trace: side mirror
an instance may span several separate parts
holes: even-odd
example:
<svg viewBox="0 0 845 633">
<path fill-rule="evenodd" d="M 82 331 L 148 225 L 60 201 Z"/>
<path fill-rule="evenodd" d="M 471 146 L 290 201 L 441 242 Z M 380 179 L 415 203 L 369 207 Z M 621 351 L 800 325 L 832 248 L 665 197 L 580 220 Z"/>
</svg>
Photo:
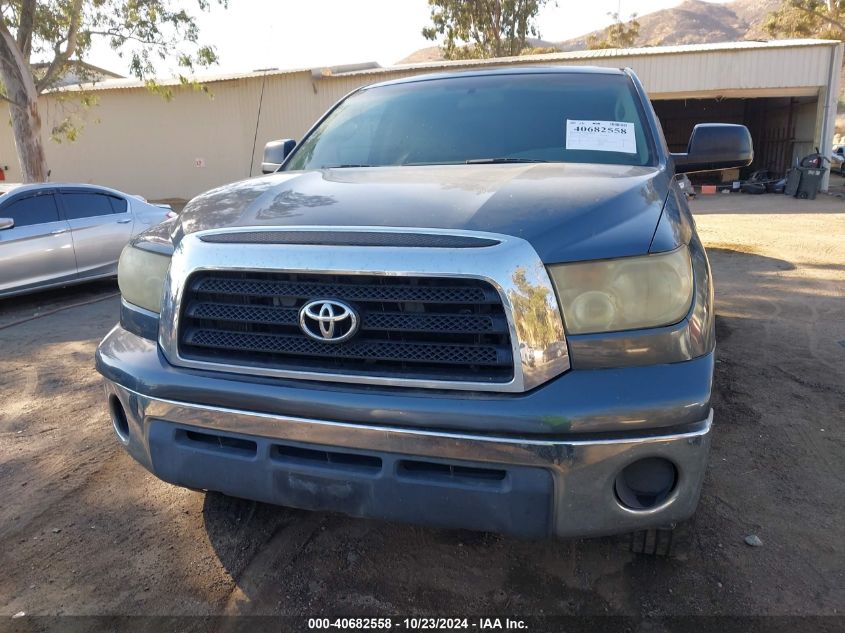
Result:
<svg viewBox="0 0 845 633">
<path fill-rule="evenodd" d="M 296 145 L 296 141 L 292 139 L 286 139 L 268 142 L 265 146 L 262 165 L 262 171 L 265 175 L 277 171 L 286 158 L 292 151 Z"/>
<path fill-rule="evenodd" d="M 14 228 L 15 223 L 13 218 L 4 218 L 0 217 L 0 230 L 2 230 Z"/>
<path fill-rule="evenodd" d="M 686 173 L 728 169 L 748 166 L 753 161 L 753 147 L 750 133 L 744 125 L 707 123 L 695 125 L 691 135 L 686 153 L 673 153 L 676 173 Z"/>
</svg>

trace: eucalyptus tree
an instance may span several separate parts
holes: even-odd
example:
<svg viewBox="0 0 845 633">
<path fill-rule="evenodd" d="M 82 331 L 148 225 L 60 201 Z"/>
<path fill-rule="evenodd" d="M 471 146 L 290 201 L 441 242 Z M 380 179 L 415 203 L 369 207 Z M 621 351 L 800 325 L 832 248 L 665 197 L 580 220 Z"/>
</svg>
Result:
<svg viewBox="0 0 845 633">
<path fill-rule="evenodd" d="M 190 10 L 188 0 L 0 0 L 0 98 L 8 103 L 23 182 L 46 181 L 48 171 L 42 136 L 42 123 L 37 95 L 55 88 L 60 79 L 70 72 L 83 79 L 92 71 L 84 62 L 97 40 L 102 40 L 128 60 L 131 74 L 167 96 L 167 89 L 158 86 L 153 78 L 158 64 L 174 60 L 183 82 L 191 82 L 186 76 L 196 66 L 207 66 L 217 61 L 215 48 L 201 43 L 197 15 L 210 9 L 212 4 L 226 5 L 228 0 L 194 0 Z M 50 131 L 71 137 L 74 133 L 73 124 L 66 120 Z M 83 90 L 76 95 L 80 100 L 91 102 Z"/>
<path fill-rule="evenodd" d="M 429 0 L 431 11 L 431 25 L 422 29 L 423 36 L 431 40 L 443 39 L 441 46 L 445 59 L 487 58 L 519 55 L 526 47 L 528 36 L 539 37 L 535 19 L 540 10 L 549 0 Z"/>
</svg>

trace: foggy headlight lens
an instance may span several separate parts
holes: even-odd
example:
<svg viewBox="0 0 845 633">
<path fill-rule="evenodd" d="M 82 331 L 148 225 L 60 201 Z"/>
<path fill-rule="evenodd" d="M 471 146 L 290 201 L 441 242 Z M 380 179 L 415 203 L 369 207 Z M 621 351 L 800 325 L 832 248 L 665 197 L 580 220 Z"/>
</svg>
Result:
<svg viewBox="0 0 845 633">
<path fill-rule="evenodd" d="M 570 335 L 657 327 L 677 323 L 685 317 L 691 305 L 693 288 L 691 261 L 687 247 L 683 246 L 672 252 L 613 260 L 554 265 L 549 269 L 562 309 L 567 331 Z"/>
<path fill-rule="evenodd" d="M 119 260 L 118 269 L 118 283 L 123 299 L 127 302 L 157 313 L 160 312 L 164 280 L 170 264 L 170 257 L 136 248 L 131 246 L 126 246 L 123 250 Z"/>
</svg>

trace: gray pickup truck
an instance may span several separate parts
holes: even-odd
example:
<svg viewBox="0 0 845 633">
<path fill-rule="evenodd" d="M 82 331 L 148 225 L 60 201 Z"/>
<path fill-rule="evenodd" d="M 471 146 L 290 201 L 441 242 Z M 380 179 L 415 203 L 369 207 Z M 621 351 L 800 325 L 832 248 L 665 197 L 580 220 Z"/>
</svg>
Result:
<svg viewBox="0 0 845 633">
<path fill-rule="evenodd" d="M 675 174 L 745 166 L 753 159 L 750 135 L 742 125 L 696 125 L 685 154 L 670 154 L 643 86 L 630 70 L 548 67 L 418 76 L 361 88 L 337 103 L 300 141 L 271 142 L 265 151 L 265 176 L 214 189 L 192 200 L 181 215 L 141 234 L 124 250 L 119 267 L 121 322 L 102 340 L 96 355 L 116 436 L 134 458 L 159 478 L 177 485 L 298 508 L 335 511 L 355 516 L 539 537 L 638 533 L 638 550 L 659 553 L 661 531 L 689 518 L 696 508 L 708 459 L 714 355 L 713 287 L 708 261 Z"/>
</svg>

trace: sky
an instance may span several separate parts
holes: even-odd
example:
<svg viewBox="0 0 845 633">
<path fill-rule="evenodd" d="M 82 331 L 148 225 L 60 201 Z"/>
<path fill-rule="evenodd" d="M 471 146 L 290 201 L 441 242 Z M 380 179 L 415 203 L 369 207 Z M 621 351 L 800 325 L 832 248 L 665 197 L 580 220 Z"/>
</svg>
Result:
<svg viewBox="0 0 845 633">
<path fill-rule="evenodd" d="M 421 29 L 430 23 L 428 0 L 229 0 L 229 9 L 217 7 L 199 17 L 201 40 L 216 47 L 221 62 L 200 74 L 235 73 L 267 68 L 283 69 L 325 66 L 375 61 L 384 66 L 391 65 L 418 49 L 435 44 L 421 37 Z M 641 15 L 680 4 L 680 0 L 592 0 L 588 2 L 572 0 L 551 0 L 537 17 L 541 38 L 551 41 L 566 40 L 605 26 L 610 22 L 609 12 L 619 11 L 625 19 L 633 12 Z M 96 44 L 86 61 L 124 75 L 129 75 L 127 60 L 119 57 L 104 43 Z M 160 76 L 174 75 L 175 65 L 163 63 L 157 69 Z M 196 7 L 195 2 L 181 0 L 189 7 Z"/>
</svg>

